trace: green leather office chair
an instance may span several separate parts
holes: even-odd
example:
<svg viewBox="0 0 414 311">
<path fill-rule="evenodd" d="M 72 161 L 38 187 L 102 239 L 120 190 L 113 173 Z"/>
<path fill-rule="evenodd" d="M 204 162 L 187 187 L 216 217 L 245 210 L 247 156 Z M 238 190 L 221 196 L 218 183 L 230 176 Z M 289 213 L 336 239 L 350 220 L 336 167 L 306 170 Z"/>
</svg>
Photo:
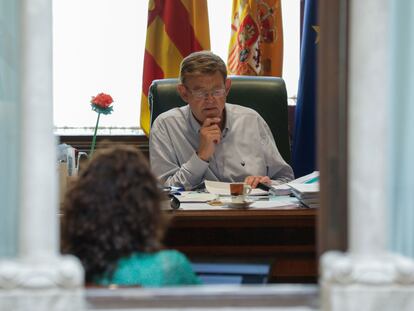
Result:
<svg viewBox="0 0 414 311">
<path fill-rule="evenodd" d="M 288 121 L 287 94 L 285 84 L 283 78 L 269 77 L 245 76 L 228 76 L 232 81 L 232 85 L 227 100 L 228 103 L 236 104 L 254 109 L 262 116 L 269 126 L 274 137 L 280 153 L 286 162 L 290 164 L 291 155 L 288 130 Z M 158 115 L 173 108 L 186 105 L 177 92 L 176 87 L 179 82 L 179 79 L 162 79 L 153 81 L 150 87 L 149 94 L 149 100 L 151 115 L 151 126 Z"/>
</svg>

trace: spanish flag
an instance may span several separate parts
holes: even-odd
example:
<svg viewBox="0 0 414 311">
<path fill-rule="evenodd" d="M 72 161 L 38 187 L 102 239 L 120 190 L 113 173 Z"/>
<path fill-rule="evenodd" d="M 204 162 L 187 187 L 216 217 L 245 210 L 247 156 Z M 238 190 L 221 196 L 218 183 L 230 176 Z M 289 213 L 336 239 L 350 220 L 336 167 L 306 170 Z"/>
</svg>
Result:
<svg viewBox="0 0 414 311">
<path fill-rule="evenodd" d="M 142 90 L 141 105 L 141 127 L 148 136 L 150 128 L 150 114 L 148 100 L 148 93 L 149 87 L 153 80 L 165 78 L 176 78 L 179 74 L 179 67 L 183 58 L 195 51 L 211 49 L 210 48 L 207 0 L 150 0 L 148 8 L 148 16 L 146 42 L 144 61 Z"/>
<path fill-rule="evenodd" d="M 282 77 L 283 51 L 283 38 L 281 8 L 281 0 L 233 0 L 232 21 L 232 29 L 229 49 L 228 64 L 228 70 L 230 74 L 240 75 L 275 76 Z"/>
</svg>

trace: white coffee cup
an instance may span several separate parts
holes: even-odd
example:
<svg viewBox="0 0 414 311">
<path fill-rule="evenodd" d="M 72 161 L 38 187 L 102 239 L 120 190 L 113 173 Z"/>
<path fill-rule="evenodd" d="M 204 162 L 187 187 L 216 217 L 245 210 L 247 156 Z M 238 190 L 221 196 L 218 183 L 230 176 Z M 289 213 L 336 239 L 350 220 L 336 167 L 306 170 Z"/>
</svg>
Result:
<svg viewBox="0 0 414 311">
<path fill-rule="evenodd" d="M 232 203 L 243 203 L 246 201 L 246 197 L 252 190 L 251 186 L 247 184 L 243 183 L 231 183 L 230 186 L 230 190 Z"/>
</svg>

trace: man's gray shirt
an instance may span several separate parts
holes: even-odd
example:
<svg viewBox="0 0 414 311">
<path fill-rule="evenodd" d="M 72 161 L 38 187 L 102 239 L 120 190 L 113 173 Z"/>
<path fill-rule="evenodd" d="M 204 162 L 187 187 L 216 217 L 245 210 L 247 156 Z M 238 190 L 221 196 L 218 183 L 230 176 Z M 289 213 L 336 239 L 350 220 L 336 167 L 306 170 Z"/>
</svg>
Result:
<svg viewBox="0 0 414 311">
<path fill-rule="evenodd" d="M 152 170 L 166 186 L 179 186 L 189 190 L 198 186 L 206 180 L 229 182 L 242 182 L 248 175 L 263 176 L 269 176 L 275 185 L 293 180 L 293 172 L 291 168 L 282 158 L 277 148 L 271 132 L 267 124 L 257 112 L 249 108 L 226 103 L 225 106 L 226 114 L 225 126 L 222 132 L 222 138 L 220 143 L 216 145 L 215 152 L 208 162 L 201 160 L 196 153 L 199 145 L 199 135 L 200 125 L 192 114 L 188 105 L 170 110 L 158 116 L 151 129 L 150 136 L 150 159 Z"/>
</svg>

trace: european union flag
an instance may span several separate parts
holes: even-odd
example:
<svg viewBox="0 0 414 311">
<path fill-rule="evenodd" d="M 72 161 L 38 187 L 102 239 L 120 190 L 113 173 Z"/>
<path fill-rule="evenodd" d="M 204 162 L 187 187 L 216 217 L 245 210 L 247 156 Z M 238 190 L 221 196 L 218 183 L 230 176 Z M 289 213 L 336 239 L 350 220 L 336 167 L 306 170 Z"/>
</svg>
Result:
<svg viewBox="0 0 414 311">
<path fill-rule="evenodd" d="M 316 51 L 319 28 L 317 25 L 317 18 L 316 14 L 317 0 L 306 0 L 305 3 L 303 29 L 302 33 L 300 73 L 295 120 L 295 129 L 293 145 L 293 158 L 292 163 L 296 179 L 297 178 L 310 173 L 316 169 L 316 133 L 315 129 L 316 119 L 316 80 L 317 56 Z"/>
</svg>

